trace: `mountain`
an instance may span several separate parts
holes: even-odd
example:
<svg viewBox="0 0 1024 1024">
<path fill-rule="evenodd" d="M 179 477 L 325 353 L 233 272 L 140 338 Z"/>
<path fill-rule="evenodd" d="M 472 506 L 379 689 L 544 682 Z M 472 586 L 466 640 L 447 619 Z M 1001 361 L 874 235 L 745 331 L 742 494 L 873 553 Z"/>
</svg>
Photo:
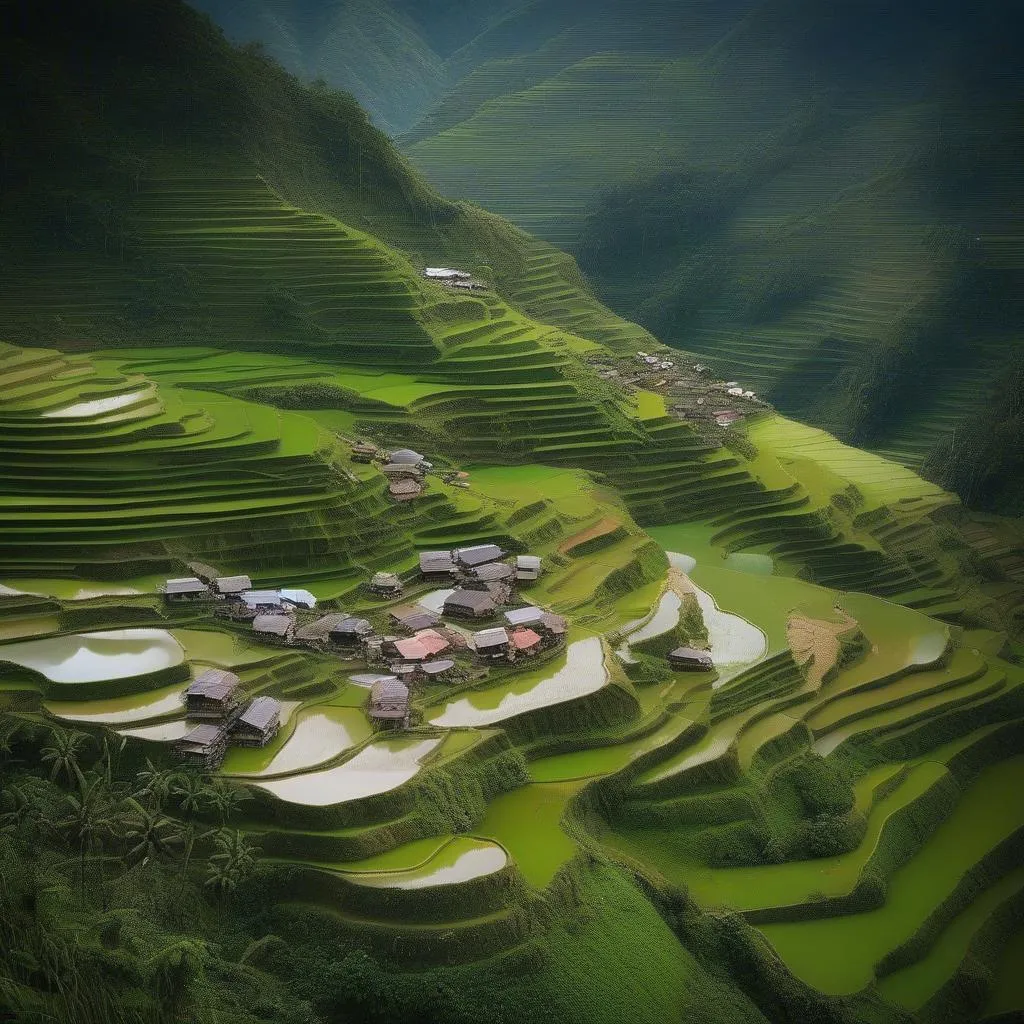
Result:
<svg viewBox="0 0 1024 1024">
<path fill-rule="evenodd" d="M 914 471 L 799 422 L 687 360 L 597 300 L 572 257 L 485 210 L 438 195 L 349 95 L 294 77 L 254 46 L 233 47 L 208 18 L 177 0 L 1 3 L 0 222 L 0 1017 L 92 1024 L 126 1021 L 264 1024 L 668 1021 L 941 1024 L 1015 1010 L 1022 816 L 1011 795 L 1024 781 L 1024 529 L 1014 520 L 976 513 Z M 393 10 L 465 29 L 456 53 L 512 54 L 551 30 L 578 42 L 582 4 L 467 10 L 442 3 Z M 226 738 L 235 710 L 195 731 L 184 688 L 210 674 L 253 710 L 281 704 L 256 746 Z M 443 615 L 429 645 L 444 657 L 418 667 L 397 635 L 458 585 L 476 589 L 480 620 Z M 250 621 L 244 601 L 205 594 L 179 601 L 171 577 L 248 574 L 262 604 L 280 588 L 281 613 Z M 502 556 L 484 570 L 424 578 L 419 555 L 493 544 Z M 1016 371 L 990 410 L 1011 427 L 1020 414 Z M 644 47 L 676 16 L 667 4 L 655 20 L 634 19 Z M 472 286 L 439 283 L 425 268 L 448 264 L 473 275 Z M 624 26 L 624 5 L 601 11 Z"/>
<path fill-rule="evenodd" d="M 575 253 L 601 296 L 617 310 L 768 396 L 784 410 L 930 473 L 981 503 L 1019 512 L 1022 498 L 994 468 L 1021 440 L 1005 420 L 999 430 L 970 430 L 988 415 L 988 395 L 1001 386 L 1005 361 L 1019 344 L 1022 326 L 1012 283 L 1021 266 L 1019 88 L 1002 5 L 933 3 L 906 8 L 861 2 L 823 6 L 786 1 L 735 18 L 710 45 L 666 32 L 634 49 L 601 42 L 569 49 L 568 39 L 584 39 L 585 20 L 515 56 L 481 60 L 404 140 L 410 157 L 442 192 L 472 199 Z M 637 5 L 635 20 L 642 25 L 665 16 L 663 5 Z M 954 464 L 986 465 L 983 483 L 948 468 Z M 704 6 L 682 4 L 671 15 L 677 19 Z M 500 47 L 479 41 L 470 48 L 500 54 Z"/>
</svg>

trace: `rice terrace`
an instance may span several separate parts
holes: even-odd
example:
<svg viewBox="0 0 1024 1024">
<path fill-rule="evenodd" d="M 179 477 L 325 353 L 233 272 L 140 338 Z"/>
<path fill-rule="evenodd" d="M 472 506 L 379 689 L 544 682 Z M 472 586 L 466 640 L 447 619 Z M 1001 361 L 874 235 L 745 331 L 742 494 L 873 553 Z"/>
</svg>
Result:
<svg viewBox="0 0 1024 1024">
<path fill-rule="evenodd" d="M 217 0 L 2 2 L 0 176 L 0 1020 L 90 1024 L 632 1023 L 1009 1024 L 1024 1017 L 1024 579 L 1019 69 L 1002 5 L 931 0 L 910 12 L 865 0 L 686 2 Z"/>
</svg>

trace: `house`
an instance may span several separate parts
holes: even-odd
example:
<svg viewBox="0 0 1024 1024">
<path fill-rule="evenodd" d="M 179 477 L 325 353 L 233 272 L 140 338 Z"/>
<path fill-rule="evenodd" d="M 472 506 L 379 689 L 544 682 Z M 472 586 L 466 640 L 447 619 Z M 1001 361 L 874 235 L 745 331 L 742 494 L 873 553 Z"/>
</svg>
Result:
<svg viewBox="0 0 1024 1024">
<path fill-rule="evenodd" d="M 509 625 L 515 627 L 520 626 L 533 625 L 539 622 L 546 613 L 540 608 L 535 606 L 527 606 L 527 607 L 511 610 L 504 613 L 504 617 Z"/>
<path fill-rule="evenodd" d="M 730 387 L 725 390 L 727 394 L 733 397 L 743 397 L 743 389 L 737 386 L 738 387 Z"/>
<path fill-rule="evenodd" d="M 295 635 L 297 639 L 304 642 L 323 643 L 327 641 L 332 630 L 349 617 L 345 612 L 328 614 L 297 629 Z"/>
<path fill-rule="evenodd" d="M 208 772 L 214 771 L 222 762 L 226 753 L 228 741 L 228 727 L 223 723 L 211 723 L 198 725 L 191 729 L 175 745 L 176 751 L 185 762 Z"/>
<path fill-rule="evenodd" d="M 423 661 L 445 650 L 451 646 L 449 641 L 434 629 L 425 629 L 411 637 L 395 640 L 391 645 L 400 658 L 406 661 Z"/>
<path fill-rule="evenodd" d="M 242 592 L 240 596 L 243 603 L 251 610 L 258 612 L 267 612 L 278 611 L 282 609 L 282 596 L 277 590 L 247 590 Z"/>
<path fill-rule="evenodd" d="M 421 577 L 425 580 L 450 580 L 455 573 L 455 565 L 452 552 L 448 551 L 427 551 L 419 554 L 419 564 Z"/>
<path fill-rule="evenodd" d="M 727 427 L 744 418 L 740 412 L 732 409 L 722 409 L 711 412 L 718 426 Z"/>
<path fill-rule="evenodd" d="M 493 601 L 496 606 L 500 606 L 507 605 L 512 600 L 512 584 L 510 580 L 508 581 L 502 581 L 488 582 L 482 585 Z M 466 584 L 467 588 L 472 589 L 477 589 L 469 584 Z"/>
<path fill-rule="evenodd" d="M 444 614 L 455 617 L 468 618 L 487 618 L 496 612 L 497 606 L 492 595 L 485 590 L 469 590 L 460 588 L 455 590 L 446 599 L 443 606 Z"/>
<path fill-rule="evenodd" d="M 479 631 L 473 634 L 473 645 L 478 657 L 487 660 L 506 660 L 510 652 L 510 639 L 507 631 L 503 626 Z"/>
<path fill-rule="evenodd" d="M 345 618 L 331 629 L 329 635 L 330 641 L 341 646 L 355 646 L 368 637 L 373 634 L 373 628 L 369 621 L 363 618 L 349 616 Z"/>
<path fill-rule="evenodd" d="M 397 480 L 392 480 L 389 484 L 389 493 L 391 497 L 398 501 L 409 501 L 419 496 L 423 490 L 422 484 L 415 480 L 409 479 L 401 479 Z"/>
<path fill-rule="evenodd" d="M 671 667 L 676 670 L 706 671 L 714 668 L 711 656 L 707 651 L 700 650 L 689 647 L 680 647 L 675 649 L 668 654 L 668 660 Z"/>
<path fill-rule="evenodd" d="M 209 586 L 197 577 L 187 577 L 185 578 L 175 578 L 167 580 L 164 587 L 164 598 L 169 603 L 187 603 L 209 599 L 212 595 Z"/>
<path fill-rule="evenodd" d="M 464 572 L 467 578 L 466 586 L 474 589 L 487 586 L 487 584 L 495 583 L 504 581 L 509 582 L 513 579 L 515 571 L 509 564 L 501 562 L 491 562 L 468 569 Z"/>
<path fill-rule="evenodd" d="M 426 681 L 441 680 L 455 668 L 455 662 L 450 659 L 436 659 L 438 660 L 424 662 L 413 666 L 412 678 L 418 681 L 422 680 Z"/>
<path fill-rule="evenodd" d="M 252 582 L 250 576 L 246 575 L 234 575 L 236 576 L 219 577 L 215 579 L 215 589 L 221 596 L 238 599 L 244 591 L 252 591 Z"/>
<path fill-rule="evenodd" d="M 499 561 L 506 553 L 498 546 L 494 544 L 483 544 L 457 549 L 452 553 L 456 562 L 463 568 L 472 568 L 486 563 Z"/>
<path fill-rule="evenodd" d="M 541 571 L 541 561 L 540 557 L 531 555 L 517 555 L 515 561 L 515 576 L 517 581 L 532 581 L 538 579 Z"/>
<path fill-rule="evenodd" d="M 399 577 L 395 573 L 378 572 L 373 575 L 368 585 L 370 592 L 378 596 L 391 597 L 399 597 L 403 592 L 403 585 Z"/>
<path fill-rule="evenodd" d="M 424 277 L 434 280 L 447 281 L 466 280 L 472 277 L 470 273 L 461 270 L 443 267 L 426 267 L 423 273 Z"/>
<path fill-rule="evenodd" d="M 381 467 L 381 472 L 392 480 L 395 481 L 403 479 L 409 479 L 415 482 L 420 482 L 423 478 L 423 472 L 418 465 L 401 463 L 388 463 Z"/>
<path fill-rule="evenodd" d="M 411 449 L 403 448 L 390 453 L 389 458 L 389 463 L 393 465 L 403 465 L 413 467 L 420 470 L 432 468 L 432 464 L 428 462 L 423 455 Z"/>
<path fill-rule="evenodd" d="M 514 631 L 510 636 L 511 645 L 514 651 L 530 656 L 536 655 L 541 648 L 542 642 L 541 636 L 531 628 L 521 628 Z"/>
<path fill-rule="evenodd" d="M 280 725 L 281 703 L 271 696 L 262 695 L 255 698 L 235 721 L 231 728 L 231 738 L 240 745 L 251 747 L 263 747 L 278 733 Z"/>
<path fill-rule="evenodd" d="M 409 687 L 395 676 L 378 678 L 371 686 L 369 715 L 374 721 L 395 722 L 408 725 L 409 709 Z"/>
<path fill-rule="evenodd" d="M 557 614 L 549 612 L 545 612 L 537 622 L 533 624 L 533 628 L 537 629 L 556 640 L 564 639 L 567 631 L 567 622 L 565 618 Z"/>
<path fill-rule="evenodd" d="M 404 605 L 392 610 L 389 617 L 393 623 L 412 633 L 424 629 L 431 628 L 440 622 L 440 616 L 436 613 L 417 606 Z"/>
<path fill-rule="evenodd" d="M 363 463 L 370 463 L 374 461 L 380 453 L 377 447 L 371 443 L 363 441 L 359 441 L 351 446 L 351 452 L 353 461 Z"/>
<path fill-rule="evenodd" d="M 300 606 L 310 609 L 314 609 L 317 603 L 317 598 L 310 591 L 303 589 L 283 589 L 278 592 L 282 602 L 294 606 Z"/>
<path fill-rule="evenodd" d="M 255 616 L 252 623 L 253 632 L 267 639 L 290 641 L 294 638 L 295 621 L 290 615 L 282 614 L 260 614 Z"/>
<path fill-rule="evenodd" d="M 185 693 L 186 714 L 188 718 L 209 719 L 219 719 L 228 717 L 237 709 L 238 699 L 237 692 L 240 685 L 239 677 L 235 673 L 221 669 L 209 669 L 191 682 Z"/>
</svg>

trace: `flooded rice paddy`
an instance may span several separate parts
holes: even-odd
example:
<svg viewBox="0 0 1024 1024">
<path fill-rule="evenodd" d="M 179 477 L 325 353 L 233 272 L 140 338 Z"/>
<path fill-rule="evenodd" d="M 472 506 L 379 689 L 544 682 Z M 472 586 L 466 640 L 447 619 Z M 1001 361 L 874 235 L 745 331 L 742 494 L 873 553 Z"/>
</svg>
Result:
<svg viewBox="0 0 1024 1024">
<path fill-rule="evenodd" d="M 406 889 L 416 889 L 461 883 L 499 871 L 508 864 L 508 856 L 503 847 L 494 842 L 463 836 L 452 839 L 420 866 L 405 870 L 369 872 L 345 875 L 352 880 L 366 886 Z"/>
<path fill-rule="evenodd" d="M 535 709 L 550 706 L 595 692 L 607 683 L 608 677 L 601 640 L 597 637 L 591 637 L 568 644 L 563 665 L 555 671 L 550 665 L 510 678 L 501 685 L 473 692 L 447 704 L 443 711 L 430 719 L 431 724 L 444 727 L 489 725 Z"/>
<path fill-rule="evenodd" d="M 184 659 L 184 650 L 171 634 L 161 629 L 138 628 L 66 635 L 42 640 L 8 644 L 0 647 L 0 660 L 8 661 L 40 673 L 54 683 L 82 683 L 129 678 L 181 664 Z"/>
<path fill-rule="evenodd" d="M 332 768 L 259 783 L 260 787 L 284 801 L 311 806 L 325 806 L 354 800 L 395 789 L 415 776 L 421 767 L 421 760 L 441 744 L 441 737 L 424 739 L 410 736 L 397 736 L 373 742 L 348 761 Z"/>
<path fill-rule="evenodd" d="M 256 776 L 269 776 L 308 770 L 331 760 L 372 735 L 372 727 L 360 709 L 344 707 L 316 707 L 299 712 L 293 731 L 267 764 L 259 770 L 241 773 Z M 233 767 L 229 761 L 227 768 Z"/>
<path fill-rule="evenodd" d="M 59 718 L 90 723 L 117 724 L 135 723 L 176 713 L 184 708 L 184 690 L 181 683 L 161 690 L 137 693 L 121 697 L 84 701 L 48 701 L 44 705 L 49 712 Z"/>
</svg>

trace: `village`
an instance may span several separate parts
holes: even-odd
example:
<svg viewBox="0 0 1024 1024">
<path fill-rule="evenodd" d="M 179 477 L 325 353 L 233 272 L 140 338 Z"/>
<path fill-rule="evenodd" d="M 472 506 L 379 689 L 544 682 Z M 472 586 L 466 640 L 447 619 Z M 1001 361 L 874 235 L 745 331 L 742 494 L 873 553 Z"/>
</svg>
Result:
<svg viewBox="0 0 1024 1024">
<path fill-rule="evenodd" d="M 564 617 L 529 601 L 526 592 L 543 574 L 542 557 L 530 553 L 511 554 L 492 542 L 452 549 L 420 551 L 416 566 L 402 574 L 380 570 L 364 581 L 357 603 L 361 610 L 348 612 L 331 602 L 322 608 L 315 595 L 305 588 L 259 588 L 248 574 L 220 575 L 213 566 L 190 562 L 194 575 L 167 579 L 161 591 L 167 606 L 192 606 L 267 645 L 304 649 L 335 657 L 352 681 L 368 689 L 367 713 L 378 729 L 408 728 L 413 720 L 412 696 L 416 688 L 431 685 L 469 685 L 488 678 L 495 671 L 514 671 L 546 660 L 565 648 L 568 624 Z M 190 729 L 175 745 L 181 759 L 210 772 L 222 762 L 229 745 L 264 746 L 276 736 L 282 720 L 282 704 L 267 694 L 243 703 L 239 676 L 217 668 L 194 678 L 184 695 Z M 391 488 L 406 481 L 421 487 L 432 463 L 407 447 L 387 453 L 365 440 L 351 443 L 353 460 L 381 462 Z M 707 652 L 679 647 L 666 657 L 672 669 L 708 671 L 713 667 Z M 391 466 L 414 475 L 392 479 Z M 409 589 L 417 592 L 420 601 L 406 599 Z"/>
<path fill-rule="evenodd" d="M 542 559 L 530 554 L 510 555 L 495 544 L 481 544 L 448 551 L 420 552 L 416 569 L 403 575 L 378 571 L 363 584 L 366 601 L 387 603 L 361 613 L 319 608 L 316 597 L 305 589 L 258 589 L 248 575 L 218 576 L 212 567 L 191 563 L 195 576 L 167 579 L 162 592 L 167 605 L 197 605 L 225 624 L 246 631 L 262 643 L 310 650 L 336 657 L 350 672 L 353 665 L 366 669 L 350 677 L 368 689 L 368 715 L 382 729 L 409 727 L 411 691 L 418 686 L 486 678 L 494 668 L 513 669 L 545 659 L 564 647 L 568 625 L 564 617 L 525 602 L 518 592 L 541 577 Z M 263 746 L 275 737 L 281 721 L 281 704 L 275 697 L 259 696 L 245 706 L 240 700 L 240 679 L 229 671 L 211 670 L 196 678 L 186 690 L 186 717 L 196 723 L 176 745 L 182 759 L 210 771 L 221 762 L 230 743 Z M 436 609 L 420 603 L 400 603 L 411 585 L 437 596 Z"/>
</svg>

